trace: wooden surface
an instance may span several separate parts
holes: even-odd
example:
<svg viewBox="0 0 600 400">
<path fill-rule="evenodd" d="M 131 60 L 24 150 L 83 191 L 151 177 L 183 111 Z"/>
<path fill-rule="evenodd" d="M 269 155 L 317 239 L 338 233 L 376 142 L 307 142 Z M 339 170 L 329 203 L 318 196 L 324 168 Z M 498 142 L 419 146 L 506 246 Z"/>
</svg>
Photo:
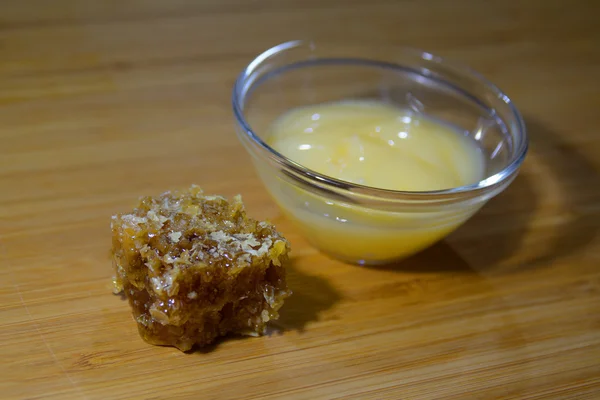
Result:
<svg viewBox="0 0 600 400">
<path fill-rule="evenodd" d="M 4 399 L 259 399 L 285 398 L 428 399 L 600 399 L 600 94 L 600 3 L 593 1 L 552 1 L 246 0 L 106 0 L 2 0 L 0 12 L 0 397 Z M 308 38 L 388 43 L 419 47 L 468 64 L 485 74 L 512 97 L 526 117 L 532 147 L 521 174 L 513 185 L 446 241 L 390 269 L 372 269 L 346 265 L 325 258 L 308 245 L 278 211 L 259 182 L 234 134 L 229 93 L 238 71 L 258 52 L 276 43 L 297 38 Z M 130 209 L 138 196 L 193 184 L 200 184 L 206 191 L 230 195 L 241 192 L 253 216 L 272 219 L 294 244 L 289 282 L 295 293 L 284 306 L 278 332 L 269 337 L 225 340 L 193 355 L 146 344 L 140 339 L 126 303 L 110 293 L 109 215 Z"/>
</svg>

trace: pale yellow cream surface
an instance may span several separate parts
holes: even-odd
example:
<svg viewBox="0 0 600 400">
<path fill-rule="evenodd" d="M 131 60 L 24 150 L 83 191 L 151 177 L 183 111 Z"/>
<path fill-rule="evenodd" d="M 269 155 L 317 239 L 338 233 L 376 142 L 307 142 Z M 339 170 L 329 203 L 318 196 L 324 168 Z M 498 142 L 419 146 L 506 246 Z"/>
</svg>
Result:
<svg viewBox="0 0 600 400">
<path fill-rule="evenodd" d="M 450 127 L 384 103 L 364 101 L 346 101 L 310 106 L 291 110 L 273 122 L 267 137 L 267 143 L 283 155 L 307 168 L 322 174 L 345 181 L 377 188 L 405 191 L 428 191 L 452 188 L 474 183 L 482 179 L 485 167 L 484 156 L 474 141 Z M 353 261 L 377 262 L 390 260 L 419 250 L 443 237 L 471 215 L 474 210 L 463 210 L 454 216 L 441 209 L 428 213 L 384 212 L 325 199 L 310 193 L 267 184 L 282 208 L 297 224 L 314 244 L 333 255 Z"/>
</svg>

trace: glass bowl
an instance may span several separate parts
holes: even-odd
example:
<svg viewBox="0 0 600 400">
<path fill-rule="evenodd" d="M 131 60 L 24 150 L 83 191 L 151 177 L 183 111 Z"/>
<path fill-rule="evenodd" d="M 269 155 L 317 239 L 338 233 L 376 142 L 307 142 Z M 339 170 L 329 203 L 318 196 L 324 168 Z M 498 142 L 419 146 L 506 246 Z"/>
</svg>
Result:
<svg viewBox="0 0 600 400">
<path fill-rule="evenodd" d="M 511 100 L 494 85 L 475 72 L 426 52 L 394 47 L 322 44 L 309 41 L 291 41 L 276 46 L 260 54 L 241 72 L 235 84 L 232 99 L 238 137 L 251 156 L 257 171 L 266 188 L 288 218 L 292 220 L 309 242 L 326 254 L 350 263 L 367 264 L 384 264 L 391 263 L 422 250 L 448 235 L 475 213 L 491 198 L 505 189 L 516 176 L 527 152 L 528 142 L 523 119 Z M 357 99 L 382 101 L 409 111 L 413 115 L 421 115 L 452 125 L 477 142 L 485 158 L 484 179 L 473 184 L 444 190 L 414 192 L 386 190 L 347 182 L 317 173 L 284 156 L 265 143 L 269 127 L 278 117 L 293 108 L 336 101 Z"/>
</svg>

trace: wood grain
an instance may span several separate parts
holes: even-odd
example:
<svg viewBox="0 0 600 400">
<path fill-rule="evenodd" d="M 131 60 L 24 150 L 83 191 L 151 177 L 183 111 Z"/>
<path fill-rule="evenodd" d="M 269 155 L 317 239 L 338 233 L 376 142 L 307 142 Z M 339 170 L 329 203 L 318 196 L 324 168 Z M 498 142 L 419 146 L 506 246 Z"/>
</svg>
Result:
<svg viewBox="0 0 600 400">
<path fill-rule="evenodd" d="M 4 0 L 0 16 L 0 397 L 6 399 L 209 399 L 342 398 L 371 399 L 600 399 L 600 142 L 598 110 L 600 105 L 599 3 L 595 1 L 360 0 L 171 0 L 94 1 L 90 0 Z M 229 100 L 231 87 L 238 71 L 257 53 L 275 43 L 297 38 L 386 43 L 418 47 L 461 61 L 486 74 L 513 98 L 525 116 L 531 138 L 531 151 L 519 178 L 449 239 L 391 268 L 374 269 L 345 265 L 328 259 L 309 246 L 280 214 L 254 174 L 247 155 L 235 138 Z M 109 215 L 129 209 L 137 197 L 191 184 L 198 183 L 207 191 L 231 195 L 241 192 L 253 216 L 272 219 L 294 244 L 289 282 L 295 293 L 282 310 L 282 316 L 270 337 L 224 340 L 206 350 L 190 354 L 145 344 L 139 337 L 125 302 L 110 294 Z"/>
</svg>

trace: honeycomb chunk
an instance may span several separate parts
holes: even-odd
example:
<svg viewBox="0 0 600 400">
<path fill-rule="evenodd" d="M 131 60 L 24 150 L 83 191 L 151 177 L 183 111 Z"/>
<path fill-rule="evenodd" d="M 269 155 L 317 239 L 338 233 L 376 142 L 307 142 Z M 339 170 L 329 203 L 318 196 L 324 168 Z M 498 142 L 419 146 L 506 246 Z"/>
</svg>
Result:
<svg viewBox="0 0 600 400">
<path fill-rule="evenodd" d="M 236 196 L 231 203 L 221 196 L 205 196 L 199 187 L 193 185 L 189 190 L 177 193 L 167 192 L 157 197 L 143 197 L 132 213 L 120 214 L 112 217 L 112 252 L 116 275 L 114 280 L 116 293 L 123 292 L 129 301 L 141 337 L 150 344 L 175 346 L 183 351 L 210 343 L 219 336 L 233 333 L 257 336 L 264 334 L 267 322 L 276 318 L 285 298 L 291 294 L 287 287 L 285 277 L 285 264 L 288 259 L 289 243 L 273 226 L 247 217 L 240 196 Z"/>
</svg>

